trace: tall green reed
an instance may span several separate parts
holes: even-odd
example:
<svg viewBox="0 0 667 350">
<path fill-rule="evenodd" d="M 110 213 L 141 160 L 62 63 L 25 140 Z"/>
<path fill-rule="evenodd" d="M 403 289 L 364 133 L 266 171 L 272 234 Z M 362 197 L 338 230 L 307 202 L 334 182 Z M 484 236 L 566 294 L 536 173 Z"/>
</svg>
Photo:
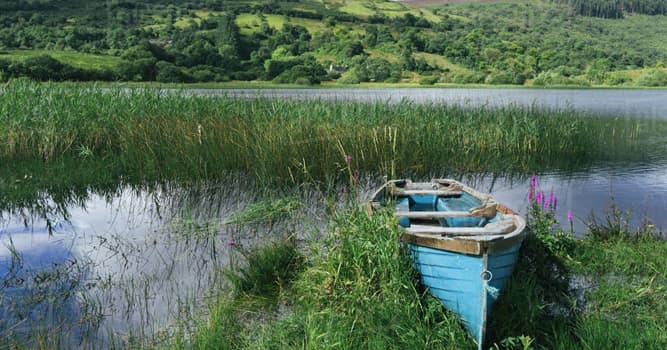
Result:
<svg viewBox="0 0 667 350">
<path fill-rule="evenodd" d="M 359 171 L 397 177 L 421 174 L 438 169 L 462 172 L 476 171 L 525 171 L 536 168 L 592 166 L 598 160 L 645 161 L 649 156 L 644 149 L 653 134 L 667 129 L 667 123 L 656 121 L 600 118 L 569 110 L 549 111 L 531 107 L 472 108 L 434 104 L 298 100 L 197 96 L 150 89 L 105 89 L 64 85 L 36 84 L 20 80 L 8 84 L 0 101 L 0 158 L 5 160 L 40 159 L 47 163 L 57 158 L 68 157 L 103 160 L 112 168 L 137 177 L 216 177 L 222 172 L 237 171 L 254 176 L 262 184 L 290 184 L 308 182 L 326 182 L 347 177 L 344 169 L 350 165 Z M 349 165 L 346 160 L 348 154 L 353 162 Z"/>
</svg>

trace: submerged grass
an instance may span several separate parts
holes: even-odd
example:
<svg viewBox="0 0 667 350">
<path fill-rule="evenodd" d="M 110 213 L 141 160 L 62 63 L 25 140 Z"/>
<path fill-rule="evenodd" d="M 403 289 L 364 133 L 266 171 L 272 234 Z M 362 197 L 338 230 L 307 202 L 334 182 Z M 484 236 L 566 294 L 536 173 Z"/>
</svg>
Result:
<svg viewBox="0 0 667 350">
<path fill-rule="evenodd" d="M 551 111 L 536 108 L 506 107 L 497 108 L 452 106 L 433 104 L 333 101 L 193 96 L 183 92 L 167 92 L 154 89 L 109 89 L 63 85 L 37 84 L 20 80 L 9 83 L 0 102 L 0 160 L 38 159 L 48 163 L 60 158 L 95 159 L 105 161 L 108 167 L 131 177 L 213 177 L 236 170 L 254 176 L 260 184 L 276 184 L 330 181 L 348 176 L 347 169 L 399 177 L 445 169 L 452 172 L 523 171 L 529 169 L 570 168 L 591 166 L 596 161 L 648 161 L 653 135 L 667 130 L 667 123 L 661 121 L 601 118 L 569 110 Z"/>
<path fill-rule="evenodd" d="M 227 224 L 247 225 L 248 224 L 271 224 L 282 220 L 286 220 L 297 214 L 302 205 L 300 199 L 295 197 L 286 197 L 288 198 L 269 199 L 263 200 L 248 206 L 242 211 L 234 215 L 228 220 Z"/>
</svg>

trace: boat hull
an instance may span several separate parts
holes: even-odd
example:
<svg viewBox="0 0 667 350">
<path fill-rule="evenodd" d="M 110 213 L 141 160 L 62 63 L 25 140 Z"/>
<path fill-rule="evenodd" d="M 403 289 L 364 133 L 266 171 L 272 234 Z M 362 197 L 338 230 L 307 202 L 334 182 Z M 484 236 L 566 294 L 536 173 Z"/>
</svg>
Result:
<svg viewBox="0 0 667 350">
<path fill-rule="evenodd" d="M 526 235 L 526 222 L 521 216 L 489 196 L 452 179 L 434 179 L 429 182 L 413 182 L 409 180 L 390 180 L 374 193 L 367 207 L 370 215 L 377 210 L 393 210 L 404 233 L 402 240 L 410 248 L 415 267 L 420 274 L 422 283 L 449 309 L 460 317 L 464 326 L 478 343 L 478 349 L 482 349 L 485 337 L 486 322 L 494 303 L 505 286 L 512 273 L 518 257 L 520 247 Z"/>
<path fill-rule="evenodd" d="M 486 321 L 492 307 L 511 275 L 518 257 L 520 244 L 506 250 L 479 256 L 446 251 L 417 245 L 409 245 L 415 268 L 420 274 L 422 284 L 429 288 L 430 292 L 441 301 L 444 306 L 459 316 L 462 322 L 481 348 L 485 335 Z"/>
</svg>

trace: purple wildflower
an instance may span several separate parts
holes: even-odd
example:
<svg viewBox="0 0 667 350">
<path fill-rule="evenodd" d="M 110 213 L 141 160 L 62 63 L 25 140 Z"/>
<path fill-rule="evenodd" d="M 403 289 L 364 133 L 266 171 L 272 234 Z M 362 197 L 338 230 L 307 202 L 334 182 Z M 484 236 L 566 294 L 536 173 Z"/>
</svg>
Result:
<svg viewBox="0 0 667 350">
<path fill-rule="evenodd" d="M 229 247 L 233 247 L 235 246 L 235 242 L 233 240 L 229 240 L 227 243 L 227 244 Z"/>
<path fill-rule="evenodd" d="M 549 202 L 545 200 L 544 203 L 543 207 L 545 211 L 546 210 L 547 210 L 549 206 Z"/>
<path fill-rule="evenodd" d="M 573 215 L 572 210 L 568 210 L 567 215 L 568 222 L 569 222 L 571 226 L 573 222 Z"/>
<path fill-rule="evenodd" d="M 543 201 L 543 197 L 541 192 L 537 192 L 536 195 L 536 203 L 539 205 L 541 205 Z"/>
<path fill-rule="evenodd" d="M 554 203 L 555 197 L 554 193 L 552 190 L 550 193 L 549 200 L 549 204 L 550 204 Z"/>
<path fill-rule="evenodd" d="M 535 188 L 536 186 L 536 176 L 534 173 L 531 178 L 531 188 Z"/>
</svg>

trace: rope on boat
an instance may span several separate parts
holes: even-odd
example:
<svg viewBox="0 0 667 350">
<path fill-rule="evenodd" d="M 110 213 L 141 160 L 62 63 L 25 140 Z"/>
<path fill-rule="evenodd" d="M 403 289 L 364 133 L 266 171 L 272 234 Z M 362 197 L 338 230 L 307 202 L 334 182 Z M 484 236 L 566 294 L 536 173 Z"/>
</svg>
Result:
<svg viewBox="0 0 667 350">
<path fill-rule="evenodd" d="M 497 299 L 499 295 L 499 289 L 489 285 L 489 282 L 493 279 L 493 275 L 492 272 L 487 269 L 485 269 L 485 270 L 481 272 L 480 277 L 483 283 L 483 287 L 486 293 L 494 299 Z"/>
<path fill-rule="evenodd" d="M 499 295 L 499 289 L 489 285 L 487 281 L 483 281 L 483 286 L 485 290 L 493 299 L 497 299 Z"/>
</svg>

